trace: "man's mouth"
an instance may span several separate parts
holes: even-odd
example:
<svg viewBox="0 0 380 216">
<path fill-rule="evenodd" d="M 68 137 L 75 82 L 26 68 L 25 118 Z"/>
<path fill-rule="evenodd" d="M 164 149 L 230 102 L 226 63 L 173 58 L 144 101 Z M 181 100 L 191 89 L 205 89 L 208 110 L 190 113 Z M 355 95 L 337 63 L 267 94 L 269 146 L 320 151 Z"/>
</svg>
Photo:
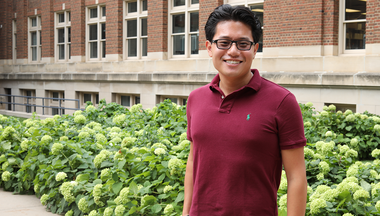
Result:
<svg viewBox="0 0 380 216">
<path fill-rule="evenodd" d="M 231 64 L 238 64 L 242 62 L 240 61 L 236 61 L 228 60 L 224 60 L 224 62 Z"/>
</svg>

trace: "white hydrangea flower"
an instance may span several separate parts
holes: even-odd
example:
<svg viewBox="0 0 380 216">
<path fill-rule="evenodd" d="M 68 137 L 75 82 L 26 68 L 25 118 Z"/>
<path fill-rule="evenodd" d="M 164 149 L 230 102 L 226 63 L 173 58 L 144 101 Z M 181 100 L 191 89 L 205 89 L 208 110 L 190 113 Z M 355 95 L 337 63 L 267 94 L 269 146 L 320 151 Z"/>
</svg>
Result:
<svg viewBox="0 0 380 216">
<path fill-rule="evenodd" d="M 56 181 L 60 181 L 65 179 L 67 176 L 68 175 L 64 172 L 59 172 L 58 174 L 57 172 L 56 178 L 55 176 Z"/>
</svg>

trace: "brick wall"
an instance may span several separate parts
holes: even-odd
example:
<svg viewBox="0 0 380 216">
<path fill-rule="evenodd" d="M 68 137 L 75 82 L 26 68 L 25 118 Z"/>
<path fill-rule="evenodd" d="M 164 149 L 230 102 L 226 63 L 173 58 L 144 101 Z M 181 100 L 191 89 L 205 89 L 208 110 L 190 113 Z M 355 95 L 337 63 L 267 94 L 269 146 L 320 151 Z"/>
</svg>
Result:
<svg viewBox="0 0 380 216">
<path fill-rule="evenodd" d="M 264 3 L 264 20 L 265 26 L 263 42 L 266 47 L 300 46 L 315 45 L 322 45 L 322 20 L 323 0 L 316 0 L 312 1 L 308 0 L 290 0 L 286 1 L 266 0 Z"/>
<path fill-rule="evenodd" d="M 106 54 L 122 54 L 123 42 L 122 37 L 123 39 L 123 19 L 122 15 L 123 1 L 117 0 L 108 0 L 106 6 Z"/>
<path fill-rule="evenodd" d="M 52 0 L 41 0 L 41 30 L 42 50 L 42 58 L 47 57 L 54 57 L 54 20 L 53 5 L 54 1 Z"/>
<path fill-rule="evenodd" d="M 338 45 L 339 20 L 339 0 L 324 0 L 323 5 L 323 45 Z"/>
<path fill-rule="evenodd" d="M 168 0 L 149 0 L 148 3 L 148 21 L 147 19 L 148 25 L 148 52 L 167 52 L 168 30 Z"/>
<path fill-rule="evenodd" d="M 12 22 L 13 8 L 12 1 L 10 0 L 3 0 L 2 3 L 2 11 L 0 14 L 0 25 L 2 25 L 2 28 L 0 28 L 0 59 L 12 59 Z"/>
<path fill-rule="evenodd" d="M 71 10 L 71 55 L 74 56 L 84 56 L 85 54 L 85 0 L 71 0 L 70 4 L 72 9 Z"/>
<path fill-rule="evenodd" d="M 28 0 L 21 0 L 17 1 L 17 11 L 16 9 L 17 17 L 17 59 L 25 59 L 27 58 L 27 54 L 28 30 L 28 16 L 26 15 L 28 6 Z"/>
<path fill-rule="evenodd" d="M 205 41 L 206 43 L 206 38 L 204 28 L 208 18 L 211 12 L 218 6 L 223 4 L 223 0 L 200 0 L 199 3 L 199 50 L 206 50 Z"/>
<path fill-rule="evenodd" d="M 368 0 L 367 3 L 367 11 L 366 22 L 367 20 L 366 27 L 366 43 L 369 44 L 376 43 L 380 43 L 380 0 Z"/>
</svg>

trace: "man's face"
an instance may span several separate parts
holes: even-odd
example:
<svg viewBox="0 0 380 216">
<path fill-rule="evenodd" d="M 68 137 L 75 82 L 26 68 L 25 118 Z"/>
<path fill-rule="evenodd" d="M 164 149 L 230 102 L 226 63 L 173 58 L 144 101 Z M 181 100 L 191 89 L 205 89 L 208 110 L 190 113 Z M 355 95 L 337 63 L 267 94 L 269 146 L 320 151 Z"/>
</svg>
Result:
<svg viewBox="0 0 380 216">
<path fill-rule="evenodd" d="M 251 64 L 254 58 L 258 48 L 258 44 L 253 45 L 250 50 L 244 51 L 237 49 L 236 43 L 233 43 L 230 49 L 226 50 L 217 48 L 216 44 L 207 40 L 206 45 L 210 57 L 212 57 L 213 62 L 214 66 L 218 71 L 220 76 L 224 78 L 232 80 L 237 79 L 242 79 L 250 72 Z M 223 39 L 234 40 L 234 41 L 239 40 L 253 41 L 252 33 L 250 27 L 243 23 L 238 21 L 222 21 L 217 24 L 215 34 L 213 40 Z"/>
</svg>

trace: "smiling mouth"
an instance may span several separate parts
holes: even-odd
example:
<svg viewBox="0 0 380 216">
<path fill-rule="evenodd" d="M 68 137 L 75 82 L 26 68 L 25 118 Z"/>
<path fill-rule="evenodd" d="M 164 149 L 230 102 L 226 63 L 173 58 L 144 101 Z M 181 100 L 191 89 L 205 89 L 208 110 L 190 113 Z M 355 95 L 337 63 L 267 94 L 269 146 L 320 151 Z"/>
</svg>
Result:
<svg viewBox="0 0 380 216">
<path fill-rule="evenodd" d="M 232 61 L 224 60 L 224 62 L 231 64 L 238 64 L 242 62 L 243 61 Z"/>
</svg>

